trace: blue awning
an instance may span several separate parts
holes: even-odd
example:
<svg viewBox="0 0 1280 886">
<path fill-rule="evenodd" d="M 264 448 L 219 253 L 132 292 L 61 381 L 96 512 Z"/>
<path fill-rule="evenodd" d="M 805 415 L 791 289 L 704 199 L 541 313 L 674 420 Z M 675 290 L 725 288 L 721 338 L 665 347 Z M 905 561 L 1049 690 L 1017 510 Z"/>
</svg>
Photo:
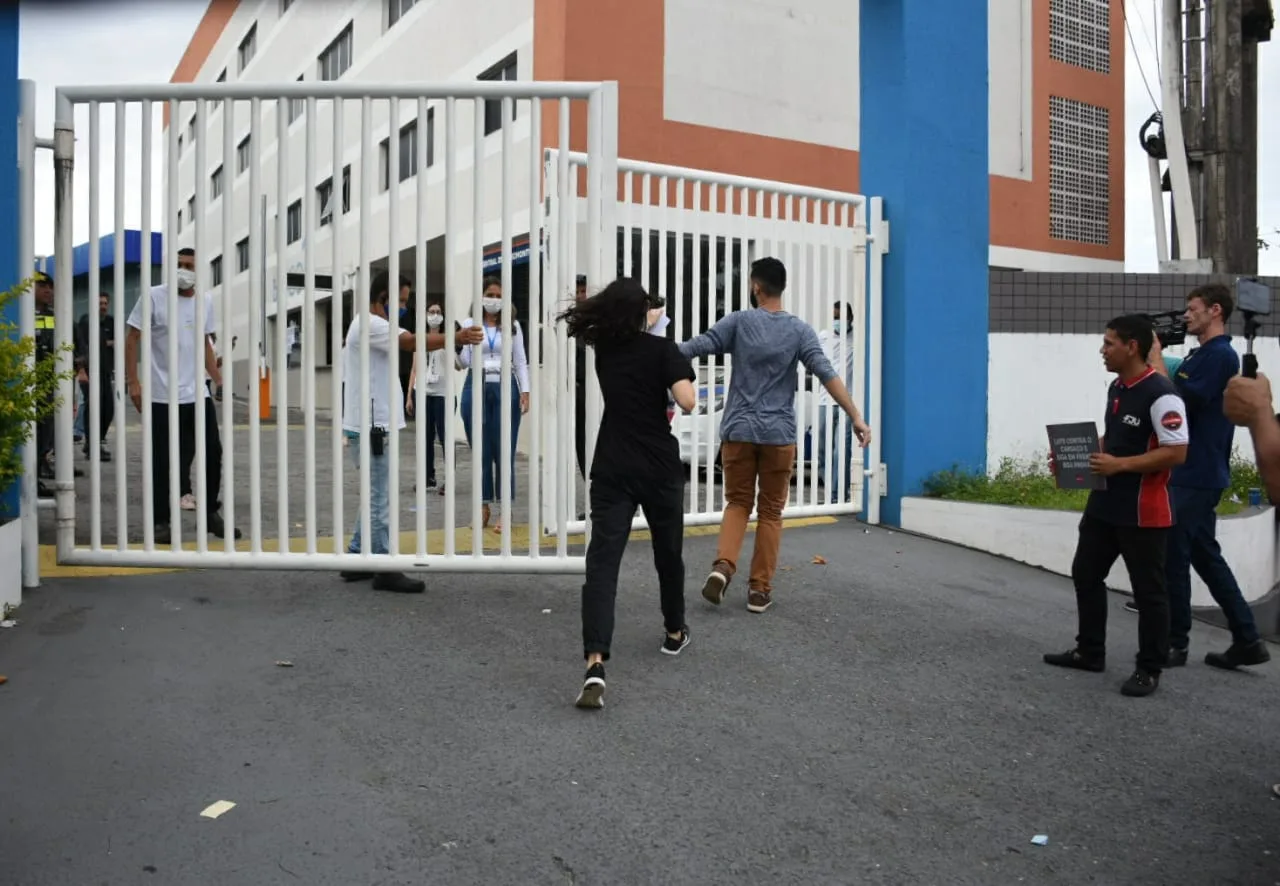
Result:
<svg viewBox="0 0 1280 886">
<path fill-rule="evenodd" d="M 124 230 L 124 260 L 126 265 L 141 263 L 143 238 L 141 230 Z M 90 243 L 86 242 L 73 248 L 73 276 L 78 277 L 89 274 Z M 99 270 L 114 267 L 116 246 L 114 232 L 100 238 L 100 251 Z M 151 232 L 151 265 L 160 265 L 163 260 L 163 234 L 159 232 Z M 39 261 L 36 268 L 54 277 L 56 269 L 56 256 L 47 256 Z"/>
</svg>

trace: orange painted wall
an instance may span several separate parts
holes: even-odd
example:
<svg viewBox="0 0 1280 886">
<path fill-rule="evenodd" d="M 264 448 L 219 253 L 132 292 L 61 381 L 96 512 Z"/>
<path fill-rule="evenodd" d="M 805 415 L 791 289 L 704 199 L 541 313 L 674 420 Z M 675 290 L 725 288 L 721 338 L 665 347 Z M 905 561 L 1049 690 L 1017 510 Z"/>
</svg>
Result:
<svg viewBox="0 0 1280 886">
<path fill-rule="evenodd" d="M 665 33 L 663 0 L 535 0 L 533 78 L 541 80 L 617 80 L 619 84 L 619 156 L 846 191 L 857 191 L 859 184 L 858 153 L 829 147 L 668 121 L 663 113 Z M 1112 73 L 1104 76 L 1049 59 L 1049 0 L 1033 0 L 1033 181 L 991 176 L 991 239 L 992 245 L 1110 260 L 1123 260 L 1124 251 L 1124 86 L 1123 51 L 1113 51 Z M 1049 238 L 1049 95 L 1074 98 L 1109 108 L 1112 118 L 1110 243 L 1103 247 Z M 586 109 L 575 102 L 571 123 L 571 148 L 580 151 L 586 148 Z M 548 105 L 543 112 L 543 144 L 553 148 L 559 141 L 557 109 Z M 1120 4 L 1113 4 L 1111 16 L 1112 46 L 1124 47 L 1123 13 Z"/>
<path fill-rule="evenodd" d="M 1001 246 L 1115 261 L 1124 260 L 1124 139 L 1127 135 L 1124 104 L 1124 24 L 1122 3 L 1111 4 L 1110 39 L 1113 46 L 1111 72 L 1105 75 L 1053 60 L 1050 56 L 1049 24 L 1049 0 L 1033 0 L 1033 181 L 991 176 L 991 244 Z M 1109 109 L 1111 128 L 1109 147 L 1111 188 L 1110 195 L 1109 244 L 1104 246 L 1052 239 L 1049 235 L 1049 108 L 1051 96 L 1071 98 Z"/>
</svg>

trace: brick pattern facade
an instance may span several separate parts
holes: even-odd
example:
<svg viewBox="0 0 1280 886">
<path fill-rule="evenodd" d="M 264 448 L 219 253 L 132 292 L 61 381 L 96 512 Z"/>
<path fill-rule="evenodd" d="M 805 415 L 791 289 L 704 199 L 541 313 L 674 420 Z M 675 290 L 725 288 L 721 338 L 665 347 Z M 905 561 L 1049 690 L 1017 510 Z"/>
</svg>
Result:
<svg viewBox="0 0 1280 886">
<path fill-rule="evenodd" d="M 1182 308 L 1188 291 L 1205 283 L 1220 282 L 1234 288 L 1234 276 L 1224 275 L 1042 273 L 992 268 L 989 273 L 989 331 L 995 333 L 1101 334 L 1108 320 L 1124 313 L 1158 313 Z M 1280 317 L 1275 314 L 1263 321 L 1262 334 L 1276 336 Z M 1235 313 L 1228 325 L 1229 334 L 1240 335 L 1243 331 L 1243 321 Z M 1280 297 L 1280 277 L 1263 277 L 1259 280 L 1270 286 L 1275 297 Z"/>
</svg>

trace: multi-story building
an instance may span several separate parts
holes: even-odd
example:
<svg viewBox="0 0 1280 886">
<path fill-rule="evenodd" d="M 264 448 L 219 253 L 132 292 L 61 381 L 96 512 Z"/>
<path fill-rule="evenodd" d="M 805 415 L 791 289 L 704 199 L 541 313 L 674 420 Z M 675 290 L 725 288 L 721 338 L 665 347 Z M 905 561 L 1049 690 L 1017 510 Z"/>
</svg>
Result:
<svg viewBox="0 0 1280 886">
<path fill-rule="evenodd" d="M 175 73 L 173 81 L 416 80 L 616 80 L 619 84 L 619 156 L 850 192 L 859 190 L 859 0 L 404 0 L 212 0 Z M 1123 270 L 1123 10 L 1110 0 L 989 0 L 990 262 L 994 267 L 1064 271 Z M 326 103 L 316 104 L 316 181 L 303 181 L 307 103 L 289 102 L 283 129 L 269 100 L 256 136 L 267 221 L 264 256 L 268 294 L 275 278 L 275 219 L 285 213 L 283 260 L 291 271 L 302 271 L 302 243 L 311 238 L 317 257 L 316 271 L 350 288 L 362 238 L 379 265 L 395 245 L 404 271 L 414 271 L 417 188 L 428 190 L 428 278 L 418 291 L 443 293 L 446 261 L 474 262 L 470 188 L 474 125 L 469 102 L 460 102 L 456 191 L 464 228 L 444 237 L 442 109 L 433 106 L 424 122 L 416 119 L 416 103 L 403 101 L 398 133 L 401 206 L 394 233 L 389 227 L 389 120 L 386 102 L 376 103 L 372 120 L 376 173 L 368 219 L 360 218 L 360 102 L 345 103 L 341 182 L 333 181 L 331 112 Z M 181 240 L 190 238 L 198 188 L 206 193 L 202 246 L 222 243 L 222 212 L 231 211 L 232 242 L 207 255 L 213 284 L 246 307 L 249 273 L 263 270 L 251 252 L 249 188 L 254 149 L 249 140 L 249 102 L 240 102 L 234 120 L 235 157 L 222 157 L 221 110 L 211 110 L 204 133 L 193 122 L 194 104 L 184 103 L 178 120 Z M 480 215 L 484 244 L 499 242 L 500 107 L 485 106 L 485 201 Z M 558 137 L 552 125 L 530 134 L 529 115 L 518 110 L 512 128 L 516 152 L 528 158 L 531 136 L 550 148 Z M 333 268 L 333 208 L 339 195 L 343 206 L 341 267 Z M 286 137 L 287 177 L 282 194 L 276 182 L 280 133 Z M 513 192 L 528 195 L 530 163 L 520 162 Z M 526 286 L 528 251 L 521 249 L 514 281 L 517 291 Z M 529 211 L 515 214 L 517 241 L 528 243 Z M 193 138 L 206 138 L 205 168 L 196 170 Z M 417 139 L 427 139 L 427 169 L 416 169 Z M 327 346 L 316 350 L 321 365 L 333 358 Z M 330 318 L 326 298 L 319 306 L 322 327 Z"/>
</svg>

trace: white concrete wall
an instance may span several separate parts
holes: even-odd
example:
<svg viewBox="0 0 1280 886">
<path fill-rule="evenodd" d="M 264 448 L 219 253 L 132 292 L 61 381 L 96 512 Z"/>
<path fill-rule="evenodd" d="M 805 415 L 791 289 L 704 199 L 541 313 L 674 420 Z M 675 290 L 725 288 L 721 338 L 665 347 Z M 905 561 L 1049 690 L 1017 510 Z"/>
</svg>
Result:
<svg viewBox="0 0 1280 886">
<path fill-rule="evenodd" d="M 852 151 L 858 150 L 859 116 L 859 8 L 856 0 L 665 0 L 664 113 L 668 120 L 834 147 Z"/>
<path fill-rule="evenodd" d="M 948 501 L 925 498 L 906 498 L 902 507 L 902 528 L 1032 565 L 1063 575 L 1069 575 L 1077 538 L 1080 513 Z M 1280 549 L 1274 509 L 1268 506 L 1219 520 L 1217 538 L 1247 601 L 1253 602 L 1264 598 L 1280 579 Z M 1215 605 L 1206 585 L 1192 572 L 1192 606 L 1207 607 Z M 1109 587 L 1132 591 L 1123 562 L 1119 560 L 1108 576 Z"/>
<path fill-rule="evenodd" d="M 988 442 L 988 465 L 993 471 L 1003 457 L 1044 460 L 1048 450 L 1046 424 L 1095 421 L 1101 430 L 1107 388 L 1113 377 L 1105 371 L 1099 351 L 1102 339 L 1099 335 L 993 334 L 989 337 Z M 1255 348 L 1262 371 L 1280 375 L 1280 341 L 1272 336 L 1256 340 Z M 1253 459 L 1253 449 L 1247 430 L 1237 429 L 1234 446 L 1242 458 Z M 1245 341 L 1235 337 L 1234 346 L 1243 354 Z M 1183 356 L 1187 347 L 1171 348 L 1169 353 Z"/>
<path fill-rule="evenodd" d="M 1033 35 L 1032 28 L 1032 0 L 988 0 L 989 80 L 989 145 L 991 174 L 1030 181 L 1033 177 L 1032 148 L 1033 113 L 1032 92 Z"/>
</svg>

